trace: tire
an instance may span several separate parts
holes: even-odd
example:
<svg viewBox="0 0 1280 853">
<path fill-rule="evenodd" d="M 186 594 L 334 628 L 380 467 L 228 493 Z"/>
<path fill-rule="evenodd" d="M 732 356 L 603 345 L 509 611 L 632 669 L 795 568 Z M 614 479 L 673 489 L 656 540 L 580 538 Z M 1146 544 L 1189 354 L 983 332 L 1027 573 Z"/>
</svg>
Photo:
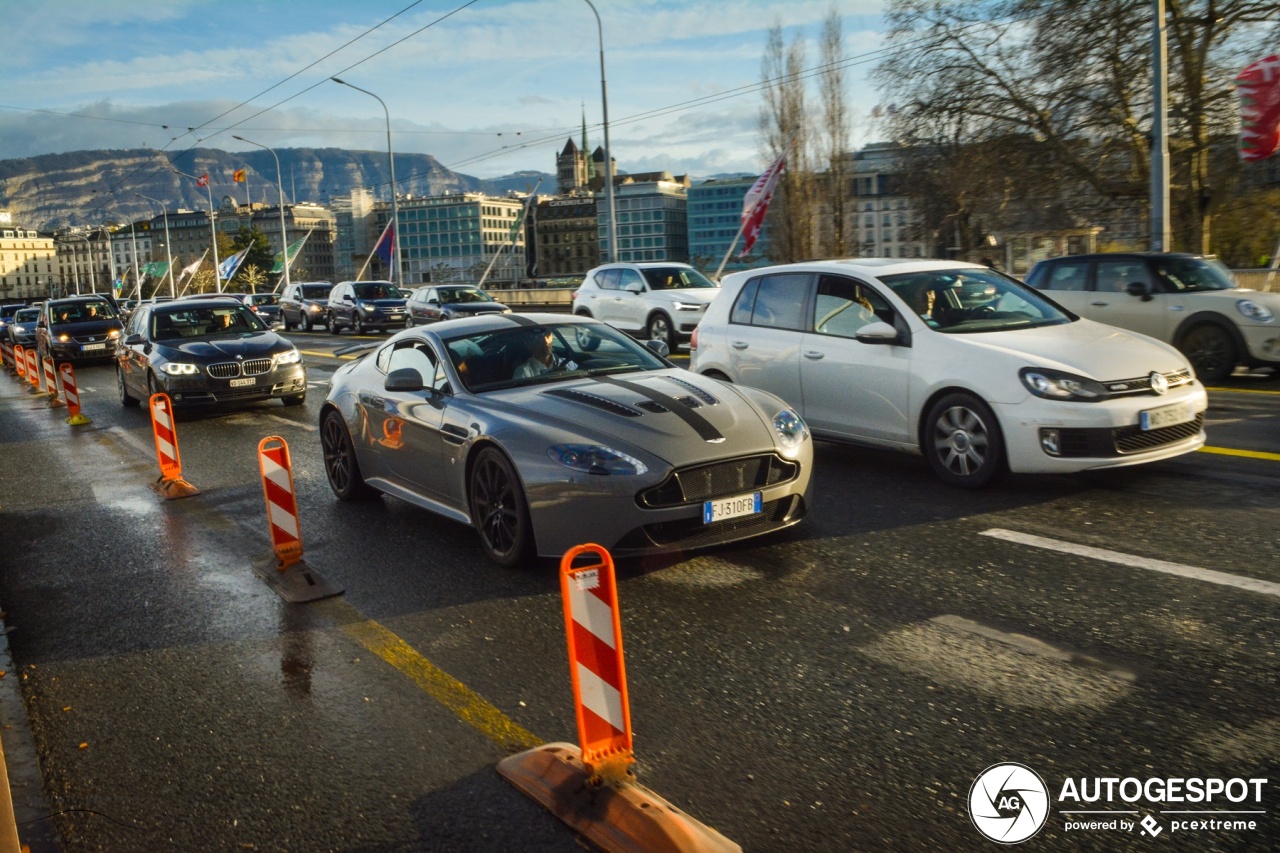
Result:
<svg viewBox="0 0 1280 853">
<path fill-rule="evenodd" d="M 147 398 L 149 403 L 151 397 L 158 393 L 154 374 L 148 371 L 146 380 L 147 392 Z"/>
<path fill-rule="evenodd" d="M 287 407 L 299 406 L 305 403 L 306 396 L 305 392 L 301 394 L 281 397 L 282 404 Z"/>
<path fill-rule="evenodd" d="M 473 524 L 478 532 L 485 552 L 495 562 L 507 568 L 518 566 L 532 550 L 533 540 L 531 525 L 522 486 L 506 456 L 496 448 L 486 447 L 480 451 L 471 469 L 469 477 L 468 502 Z"/>
<path fill-rule="evenodd" d="M 292 331 L 293 325 L 290 321 L 287 316 L 282 313 L 283 321 L 283 328 L 285 332 Z"/>
<path fill-rule="evenodd" d="M 578 347 L 584 351 L 591 352 L 596 351 L 599 347 L 601 343 L 601 338 L 593 331 L 591 326 L 579 325 L 574 325 L 574 329 L 575 341 Z"/>
<path fill-rule="evenodd" d="M 305 332 L 312 332 L 313 326 L 310 315 L 304 311 L 301 315 L 299 327 Z"/>
<path fill-rule="evenodd" d="M 660 340 L 667 344 L 669 351 L 674 353 L 677 347 L 677 343 L 674 325 L 671 320 L 665 313 L 658 312 L 651 315 L 646 325 L 646 337 L 651 340 Z"/>
<path fill-rule="evenodd" d="M 353 315 L 351 327 L 353 334 L 360 335 L 365 334 L 367 330 L 359 313 L 359 309 L 356 309 L 356 311 Z"/>
<path fill-rule="evenodd" d="M 339 334 L 341 330 L 341 327 L 338 322 L 336 316 L 331 312 L 326 314 L 325 321 L 326 330 L 332 334 Z"/>
<path fill-rule="evenodd" d="M 984 402 L 969 393 L 958 392 L 944 395 L 930 409 L 923 425 L 921 447 L 931 469 L 942 481 L 955 488 L 983 488 L 1008 470 L 1002 434 L 994 414 Z"/>
<path fill-rule="evenodd" d="M 579 309 L 573 313 L 578 316 L 590 318 L 593 316 L 589 310 L 585 309 Z"/>
<path fill-rule="evenodd" d="M 1221 327 L 1212 323 L 1202 323 L 1191 328 L 1183 336 L 1178 348 L 1187 356 L 1195 371 L 1197 378 L 1203 383 L 1217 382 L 1231 375 L 1237 362 L 1237 356 L 1234 343 L 1229 333 Z"/>
<path fill-rule="evenodd" d="M 406 315 L 404 323 L 404 328 L 409 329 L 414 328 L 416 324 L 414 322 L 413 317 Z"/>
<path fill-rule="evenodd" d="M 121 405 L 125 407 L 138 407 L 141 401 L 129 394 L 125 382 L 123 372 L 117 363 L 116 373 L 119 396 Z"/>
<path fill-rule="evenodd" d="M 326 476 L 335 495 L 342 501 L 355 501 L 371 497 L 375 493 L 364 481 L 348 429 L 340 413 L 330 409 L 323 417 L 321 425 L 321 445 Z"/>
</svg>

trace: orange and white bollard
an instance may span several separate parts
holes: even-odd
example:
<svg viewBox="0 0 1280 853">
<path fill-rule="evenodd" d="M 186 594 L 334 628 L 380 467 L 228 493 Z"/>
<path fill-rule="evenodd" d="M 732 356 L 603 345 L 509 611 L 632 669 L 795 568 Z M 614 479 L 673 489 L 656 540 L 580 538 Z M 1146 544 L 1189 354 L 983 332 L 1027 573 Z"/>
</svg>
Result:
<svg viewBox="0 0 1280 853">
<path fill-rule="evenodd" d="M 25 348 L 20 345 L 16 345 L 14 349 L 14 369 L 20 381 L 26 379 L 26 363 Z"/>
<path fill-rule="evenodd" d="M 59 382 L 52 357 L 45 356 L 42 363 L 45 389 L 49 399 L 47 404 L 48 408 L 66 407 L 59 393 Z"/>
<path fill-rule="evenodd" d="M 255 565 L 254 570 L 287 602 L 303 602 L 340 594 L 342 590 L 327 581 L 304 561 L 300 525 L 288 446 L 281 436 L 269 436 L 259 441 L 258 458 L 273 550 L 272 566 L 267 560 Z"/>
<path fill-rule="evenodd" d="M 199 490 L 182 478 L 181 463 L 171 401 L 165 393 L 157 393 L 150 396 L 149 405 L 161 477 L 151 487 L 166 499 L 176 499 L 199 494 Z"/>
<path fill-rule="evenodd" d="M 581 747 L 565 743 L 546 744 L 503 759 L 496 768 L 504 778 L 595 844 L 608 851 L 704 851 L 708 853 L 741 853 L 741 847 L 635 781 L 631 730 L 615 574 L 611 556 L 601 545 L 587 544 L 574 547 L 563 556 L 560 569 L 569 656 Z M 575 567 L 576 560 L 593 555 L 599 560 Z"/>
<path fill-rule="evenodd" d="M 37 394 L 41 391 L 40 373 L 37 354 L 36 350 L 30 348 L 26 350 L 26 376 L 31 386 L 31 390 Z"/>
<path fill-rule="evenodd" d="M 92 422 L 89 418 L 81 413 L 77 386 L 73 365 L 67 361 L 59 365 L 59 374 L 65 400 L 69 415 L 65 420 L 69 425 L 84 425 Z"/>
<path fill-rule="evenodd" d="M 13 352 L 11 344 L 6 340 L 0 342 L 0 366 L 10 370 L 13 364 Z"/>
</svg>

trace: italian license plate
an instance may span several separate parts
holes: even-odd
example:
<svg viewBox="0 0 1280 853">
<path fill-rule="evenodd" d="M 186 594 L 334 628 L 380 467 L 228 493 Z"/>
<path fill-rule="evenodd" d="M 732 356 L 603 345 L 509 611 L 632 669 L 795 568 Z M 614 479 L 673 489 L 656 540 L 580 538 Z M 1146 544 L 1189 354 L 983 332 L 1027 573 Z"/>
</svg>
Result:
<svg viewBox="0 0 1280 853">
<path fill-rule="evenodd" d="M 230 387 L 240 387 L 251 386 L 256 383 L 256 378 L 251 377 L 247 378 L 230 379 L 229 383 Z"/>
<path fill-rule="evenodd" d="M 1140 412 L 1140 428 L 1144 431 L 1162 428 L 1190 421 L 1195 417 L 1190 403 L 1180 403 Z"/>
<path fill-rule="evenodd" d="M 98 350 L 102 350 L 106 349 L 107 345 L 106 343 L 93 343 L 82 345 L 82 350 L 87 351 Z"/>
<path fill-rule="evenodd" d="M 724 499 L 705 501 L 703 510 L 704 524 L 709 524 L 728 519 L 761 513 L 762 507 L 762 492 L 756 492 L 751 494 Z"/>
</svg>

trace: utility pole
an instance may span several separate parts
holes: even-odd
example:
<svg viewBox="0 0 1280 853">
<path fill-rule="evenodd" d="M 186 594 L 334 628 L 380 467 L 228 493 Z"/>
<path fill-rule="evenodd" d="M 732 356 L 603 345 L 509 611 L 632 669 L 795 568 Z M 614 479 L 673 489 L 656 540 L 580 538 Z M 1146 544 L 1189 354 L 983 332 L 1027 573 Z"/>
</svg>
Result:
<svg viewBox="0 0 1280 853">
<path fill-rule="evenodd" d="M 1153 115 L 1150 178 L 1150 250 L 1158 252 L 1171 251 L 1171 243 L 1167 123 L 1168 105 L 1167 82 L 1167 46 L 1165 0 L 1153 0 L 1152 62 Z"/>
</svg>

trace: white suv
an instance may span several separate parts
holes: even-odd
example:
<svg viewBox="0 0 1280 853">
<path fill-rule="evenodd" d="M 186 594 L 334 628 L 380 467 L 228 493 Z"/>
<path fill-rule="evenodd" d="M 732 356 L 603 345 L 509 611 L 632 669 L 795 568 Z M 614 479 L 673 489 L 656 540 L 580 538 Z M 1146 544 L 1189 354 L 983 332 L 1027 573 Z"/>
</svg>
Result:
<svg viewBox="0 0 1280 853">
<path fill-rule="evenodd" d="M 573 297 L 573 314 L 597 318 L 633 335 L 664 341 L 673 353 L 680 342 L 688 340 L 710 303 L 720 291 L 719 286 L 689 264 L 667 262 L 615 263 L 599 266 L 589 271 Z"/>
</svg>

